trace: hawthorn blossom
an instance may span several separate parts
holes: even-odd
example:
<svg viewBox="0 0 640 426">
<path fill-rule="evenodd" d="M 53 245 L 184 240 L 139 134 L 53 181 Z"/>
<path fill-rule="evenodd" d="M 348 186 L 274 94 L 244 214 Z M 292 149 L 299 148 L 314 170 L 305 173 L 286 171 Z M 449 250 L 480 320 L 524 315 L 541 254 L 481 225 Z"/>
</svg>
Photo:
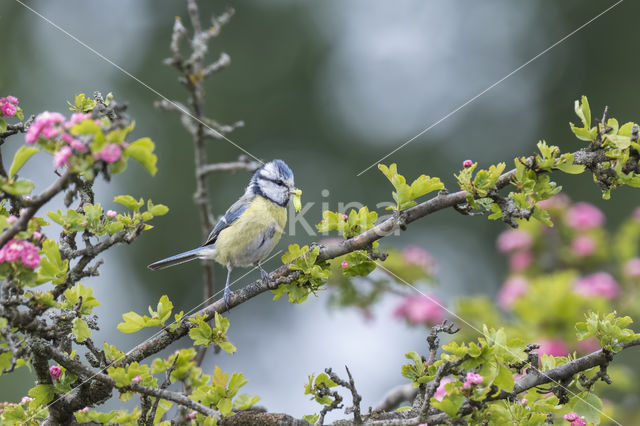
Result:
<svg viewBox="0 0 640 426">
<path fill-rule="evenodd" d="M 32 235 L 32 236 L 34 240 L 39 241 L 42 237 L 42 233 L 38 231 L 34 231 Z"/>
<path fill-rule="evenodd" d="M 566 344 L 562 340 L 555 338 L 557 339 L 542 339 L 538 341 L 539 349 L 536 350 L 541 359 L 543 354 L 546 354 L 552 356 L 565 356 L 568 354 L 569 350 Z"/>
<path fill-rule="evenodd" d="M 34 398 L 33 398 L 29 396 L 25 396 L 21 399 L 20 404 L 24 404 L 28 402 L 34 401 Z"/>
<path fill-rule="evenodd" d="M 442 378 L 438 387 L 436 391 L 432 397 L 438 401 L 442 401 L 444 397 L 447 393 L 446 388 L 445 389 L 446 384 L 453 382 L 455 379 L 451 377 L 447 376 L 447 377 Z"/>
<path fill-rule="evenodd" d="M 117 212 L 113 210 L 108 210 L 106 214 L 108 218 L 110 218 L 112 219 L 117 217 Z"/>
<path fill-rule="evenodd" d="M 70 118 L 65 124 L 65 128 L 69 128 L 76 124 L 80 123 L 86 119 L 90 119 L 92 114 L 88 113 L 73 113 Z"/>
<path fill-rule="evenodd" d="M 63 146 L 61 149 L 54 154 L 53 163 L 56 168 L 57 168 L 67 163 L 69 158 L 72 153 L 72 149 L 68 146 Z"/>
<path fill-rule="evenodd" d="M 498 293 L 497 299 L 497 303 L 501 308 L 506 309 L 511 308 L 513 304 L 527 293 L 529 287 L 529 283 L 527 279 L 521 276 L 517 276 L 509 279 L 505 282 Z"/>
<path fill-rule="evenodd" d="M 66 133 L 66 132 L 62 134 L 62 139 L 69 144 L 70 147 L 75 150 L 83 153 L 87 151 L 87 147 L 79 140 L 75 138 L 68 133 Z"/>
<path fill-rule="evenodd" d="M 595 241 L 591 237 L 587 236 L 580 236 L 573 239 L 571 243 L 571 247 L 574 255 L 578 257 L 585 257 L 590 256 L 595 253 L 597 247 Z"/>
<path fill-rule="evenodd" d="M 7 217 L 7 223 L 10 225 L 14 224 L 18 220 L 17 216 L 13 215 L 9 215 L 11 216 Z"/>
<path fill-rule="evenodd" d="M 7 102 L 1 105 L 0 108 L 1 111 L 4 116 L 11 117 L 15 116 L 17 109 L 13 104 Z"/>
<path fill-rule="evenodd" d="M 112 163 L 118 161 L 121 156 L 121 147 L 114 143 L 111 143 L 106 146 L 103 149 L 98 156 L 107 163 Z"/>
<path fill-rule="evenodd" d="M 620 288 L 613 276 L 606 272 L 598 272 L 578 279 L 574 285 L 575 293 L 587 298 L 594 297 L 600 297 L 611 300 L 619 296 L 620 292 Z"/>
<path fill-rule="evenodd" d="M 628 261 L 625 266 L 625 273 L 630 277 L 640 277 L 640 258 L 633 258 Z"/>
<path fill-rule="evenodd" d="M 530 234 L 527 231 L 510 229 L 503 232 L 497 237 L 497 247 L 500 252 L 504 253 L 508 253 L 520 250 L 527 250 L 531 248 L 533 240 Z"/>
<path fill-rule="evenodd" d="M 65 117 L 60 113 L 46 111 L 38 115 L 27 131 L 25 137 L 26 144 L 32 145 L 37 141 L 40 136 L 49 139 L 57 137 L 60 132 L 56 125 L 58 125 L 65 122 Z"/>
<path fill-rule="evenodd" d="M 469 159 L 468 159 L 464 161 L 463 162 L 463 166 L 464 168 L 468 168 L 472 166 L 473 165 L 473 161 Z"/>
<path fill-rule="evenodd" d="M 602 348 L 600 344 L 594 337 L 590 337 L 577 343 L 577 350 L 582 353 L 588 354 L 596 351 Z"/>
<path fill-rule="evenodd" d="M 538 201 L 537 206 L 544 210 L 555 209 L 561 209 L 566 208 L 569 204 L 570 200 L 568 196 L 564 193 L 560 193 L 546 200 Z"/>
<path fill-rule="evenodd" d="M 142 379 L 142 377 L 140 376 L 134 376 L 136 377 L 132 378 L 131 382 L 135 384 L 135 383 L 139 383 Z"/>
<path fill-rule="evenodd" d="M 466 376 L 465 380 L 463 384 L 463 389 L 470 389 L 473 385 L 477 385 L 482 383 L 483 379 L 484 378 L 480 375 L 476 373 L 472 372 L 468 372 Z"/>
<path fill-rule="evenodd" d="M 341 266 L 343 269 L 348 267 L 349 265 L 347 261 L 343 261 L 341 264 Z"/>
<path fill-rule="evenodd" d="M 417 295 L 409 295 L 405 297 L 403 301 L 394 311 L 393 315 L 397 318 L 405 318 L 411 324 L 421 324 L 434 325 L 442 322 L 445 318 L 445 313 L 441 302 L 433 296 L 426 296 L 419 294 Z"/>
<path fill-rule="evenodd" d="M 23 263 L 23 265 L 29 268 L 34 269 L 40 264 L 41 260 L 38 254 L 38 247 L 27 241 L 14 238 L 11 240 L 0 249 L 0 263 L 6 262 L 15 262 L 19 260 Z"/>
<path fill-rule="evenodd" d="M 54 380 L 58 380 L 61 375 L 62 372 L 59 366 L 51 366 L 49 369 L 49 373 L 52 379 Z"/>
<path fill-rule="evenodd" d="M 188 416 L 190 420 L 191 418 L 192 420 L 196 418 L 197 412 L 195 411 L 191 411 L 193 412 L 190 412 Z"/>
<path fill-rule="evenodd" d="M 534 256 L 532 252 L 527 250 L 525 251 L 518 251 L 512 254 L 509 259 L 509 266 L 511 270 L 519 272 L 524 270 L 528 268 L 532 264 L 534 260 Z"/>
<path fill-rule="evenodd" d="M 585 426 L 587 422 L 576 413 L 575 412 L 571 412 L 569 413 L 564 415 L 564 420 L 569 421 L 571 426 Z"/>
<path fill-rule="evenodd" d="M 571 207 L 567 212 L 566 219 L 569 226 L 575 229 L 584 230 L 594 228 L 603 225 L 605 221 L 605 217 L 601 210 L 589 203 L 583 202 L 578 202 Z"/>
<path fill-rule="evenodd" d="M 434 273 L 437 269 L 437 262 L 430 253 L 426 250 L 418 246 L 412 245 L 406 245 L 402 251 L 402 255 L 405 261 L 411 264 L 422 267 L 428 274 Z"/>
</svg>

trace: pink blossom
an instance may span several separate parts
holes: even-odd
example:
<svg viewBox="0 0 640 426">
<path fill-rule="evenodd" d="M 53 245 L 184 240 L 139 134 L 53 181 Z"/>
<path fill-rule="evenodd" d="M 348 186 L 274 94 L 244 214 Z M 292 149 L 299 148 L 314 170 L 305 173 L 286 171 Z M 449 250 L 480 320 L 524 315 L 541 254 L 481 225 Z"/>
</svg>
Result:
<svg viewBox="0 0 640 426">
<path fill-rule="evenodd" d="M 402 303 L 395 308 L 393 315 L 397 318 L 405 318 L 410 324 L 425 324 L 432 325 L 441 323 L 445 319 L 445 314 L 442 303 L 438 299 L 433 296 L 415 295 L 407 295 L 404 299 Z"/>
<path fill-rule="evenodd" d="M 18 220 L 17 216 L 13 215 L 9 215 L 11 216 L 7 217 L 7 223 L 10 225 L 14 224 Z"/>
<path fill-rule="evenodd" d="M 68 128 L 85 120 L 86 119 L 90 119 L 92 114 L 88 113 L 73 113 L 70 119 L 65 123 L 65 127 Z"/>
<path fill-rule="evenodd" d="M 89 411 L 89 407 L 84 407 L 84 408 L 79 411 L 81 412 L 87 412 Z"/>
<path fill-rule="evenodd" d="M 594 352 L 600 349 L 601 347 L 600 343 L 593 337 L 590 337 L 577 343 L 577 350 L 582 353 L 586 354 Z"/>
<path fill-rule="evenodd" d="M 633 258 L 628 261 L 625 266 L 625 273 L 630 277 L 640 277 L 640 258 Z"/>
<path fill-rule="evenodd" d="M 71 148 L 77 151 L 81 152 L 85 152 L 87 151 L 87 147 L 79 140 L 75 138 L 68 133 L 67 134 L 66 132 L 62 134 L 62 139 L 69 144 Z"/>
<path fill-rule="evenodd" d="M 0 249 L 4 255 L 4 260 L 10 262 L 14 262 L 18 260 L 21 256 L 23 248 L 24 241 L 19 239 L 11 239 L 5 246 Z"/>
<path fill-rule="evenodd" d="M 113 210 L 108 210 L 106 214 L 107 216 L 108 217 L 112 219 L 117 217 L 117 212 Z M 347 262 L 343 262 L 343 264 L 345 263 Z"/>
<path fill-rule="evenodd" d="M 464 381 L 463 386 L 464 389 L 469 389 L 473 386 L 471 385 L 476 385 L 481 384 L 483 380 L 482 376 L 476 373 L 472 372 L 468 372 Z"/>
<path fill-rule="evenodd" d="M 136 376 L 130 380 L 132 381 L 130 382 L 135 383 L 139 383 L 142 379 L 142 377 L 140 376 Z"/>
<path fill-rule="evenodd" d="M 344 221 L 348 220 L 348 216 L 345 214 L 342 215 L 343 220 L 346 220 Z"/>
<path fill-rule="evenodd" d="M 505 253 L 514 252 L 512 251 L 530 249 L 533 241 L 531 236 L 528 232 L 521 230 L 515 230 L 511 229 L 503 232 L 497 237 L 497 247 L 500 252 Z"/>
<path fill-rule="evenodd" d="M 39 256 L 37 252 L 29 252 L 23 251 L 23 253 L 21 257 L 21 260 L 24 265 L 29 268 L 34 269 L 39 266 L 41 262 L 41 258 Z"/>
<path fill-rule="evenodd" d="M 498 305 L 504 309 L 509 309 L 514 303 L 528 292 L 529 284 L 528 280 L 520 275 L 509 279 L 505 282 L 498 293 L 497 300 Z"/>
<path fill-rule="evenodd" d="M 445 389 L 446 384 L 453 382 L 455 379 L 451 377 L 447 376 L 447 377 L 442 378 L 438 387 L 436 391 L 432 397 L 438 401 L 442 401 L 444 397 L 447 393 L 446 388 Z"/>
<path fill-rule="evenodd" d="M 341 266 L 343 269 L 348 267 L 349 265 L 347 261 L 343 261 L 341 264 Z"/>
<path fill-rule="evenodd" d="M 564 420 L 569 421 L 571 426 L 584 426 L 586 425 L 586 421 L 582 418 L 578 416 L 578 414 L 574 412 L 570 412 L 570 413 L 564 415 Z"/>
<path fill-rule="evenodd" d="M 34 398 L 33 398 L 29 396 L 25 396 L 21 399 L 20 404 L 24 404 L 28 402 L 34 401 Z"/>
<path fill-rule="evenodd" d="M 51 366 L 49 369 L 49 373 L 52 379 L 54 380 L 58 380 L 61 375 L 62 372 L 59 366 Z"/>
<path fill-rule="evenodd" d="M 55 153 L 54 156 L 53 163 L 56 168 L 66 164 L 72 152 L 71 148 L 68 146 L 63 146 L 60 150 Z"/>
<path fill-rule="evenodd" d="M 526 398 L 522 398 L 521 400 L 521 404 L 525 405 L 528 404 L 528 400 Z"/>
<path fill-rule="evenodd" d="M 121 147 L 114 143 L 112 143 L 105 146 L 99 155 L 101 159 L 108 163 L 112 163 L 118 161 L 121 156 Z"/>
<path fill-rule="evenodd" d="M 546 200 L 539 201 L 537 204 L 540 208 L 545 210 L 554 209 L 562 209 L 567 207 L 570 201 L 569 197 L 565 193 L 560 193 Z"/>
<path fill-rule="evenodd" d="M 589 229 L 603 225 L 605 221 L 605 217 L 601 210 L 589 203 L 583 202 L 578 202 L 571 207 L 567 212 L 566 218 L 568 225 L 575 229 L 584 230 Z"/>
<path fill-rule="evenodd" d="M 25 137 L 26 143 L 31 145 L 35 143 L 40 136 L 50 139 L 57 137 L 59 135 L 59 131 L 56 126 L 65 121 L 65 119 L 63 115 L 59 113 L 46 111 L 38 115 L 27 131 Z"/>
<path fill-rule="evenodd" d="M 37 241 L 39 241 L 42 237 L 42 236 L 41 232 L 37 231 L 34 231 L 32 235 L 33 239 Z"/>
<path fill-rule="evenodd" d="M 574 285 L 575 293 L 587 298 L 592 297 L 601 297 L 607 299 L 613 299 L 619 296 L 620 292 L 620 287 L 613 277 L 608 272 L 597 272 L 578 279 Z"/>
<path fill-rule="evenodd" d="M 473 165 L 473 161 L 469 159 L 463 161 L 463 166 L 464 168 L 468 168 L 472 166 Z"/>
<path fill-rule="evenodd" d="M 191 411 L 193 412 L 190 412 L 188 416 L 190 420 L 191 418 L 192 420 L 196 418 L 197 412 L 195 411 Z"/>
<path fill-rule="evenodd" d="M 592 255 L 596 250 L 596 243 L 591 237 L 587 236 L 580 236 L 573 239 L 571 243 L 572 250 L 574 255 L 578 257 L 586 257 Z"/>
<path fill-rule="evenodd" d="M 558 339 L 542 339 L 537 342 L 540 346 L 537 352 L 541 358 L 544 353 L 551 356 L 566 356 L 569 351 L 566 345 L 562 340 Z"/>
<path fill-rule="evenodd" d="M 8 117 L 12 117 L 16 114 L 17 110 L 17 109 L 13 104 L 9 103 L 4 103 L 0 108 L 2 112 L 2 114 Z"/>
<path fill-rule="evenodd" d="M 418 246 L 412 245 L 406 245 L 402 251 L 402 255 L 405 261 L 411 264 L 422 267 L 425 271 L 430 274 L 436 272 L 437 268 L 437 262 L 430 253 L 426 250 Z"/>
<path fill-rule="evenodd" d="M 533 263 L 534 257 L 530 251 L 526 250 L 527 251 L 518 251 L 514 253 L 510 256 L 509 263 L 511 270 L 519 272 L 524 270 L 528 268 Z"/>
<path fill-rule="evenodd" d="M 0 102 L 2 102 L 2 99 L 5 99 L 5 101 L 14 105 L 18 105 L 19 104 L 19 100 L 15 97 L 10 95 L 5 98 L 0 99 Z"/>
</svg>

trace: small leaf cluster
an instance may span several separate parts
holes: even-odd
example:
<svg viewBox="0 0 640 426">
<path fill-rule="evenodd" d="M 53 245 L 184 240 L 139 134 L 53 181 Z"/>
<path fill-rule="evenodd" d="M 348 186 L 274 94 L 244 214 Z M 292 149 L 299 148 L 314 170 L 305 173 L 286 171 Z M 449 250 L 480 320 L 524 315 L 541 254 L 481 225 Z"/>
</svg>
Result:
<svg viewBox="0 0 640 426">
<path fill-rule="evenodd" d="M 289 269 L 296 271 L 300 271 L 301 275 L 294 281 L 290 283 L 282 284 L 276 289 L 272 290 L 274 296 L 273 300 L 278 300 L 288 293 L 288 302 L 295 303 L 301 303 L 305 301 L 310 294 L 316 294 L 320 288 L 328 278 L 330 273 L 328 263 L 323 261 L 317 261 L 320 249 L 318 246 L 312 249 L 307 246 L 300 247 L 297 243 L 288 246 L 288 251 L 281 257 L 283 264 L 288 264 Z"/>
<path fill-rule="evenodd" d="M 394 163 L 388 166 L 381 164 L 378 165 L 379 170 L 384 174 L 396 190 L 392 192 L 392 197 L 396 203 L 396 207 L 389 207 L 386 209 L 398 211 L 404 210 L 417 205 L 416 199 L 429 193 L 438 190 L 443 189 L 444 185 L 439 178 L 422 175 L 415 180 L 410 185 L 406 183 L 406 178 L 398 173 L 397 169 L 397 165 Z"/>
<path fill-rule="evenodd" d="M 353 209 L 346 215 L 338 212 L 324 211 L 322 221 L 316 225 L 317 230 L 322 233 L 327 233 L 335 230 L 341 233 L 345 239 L 351 238 L 364 232 L 372 228 L 375 224 L 378 218 L 378 214 L 374 211 L 371 213 L 366 205 L 357 211 Z"/>
<path fill-rule="evenodd" d="M 579 140 L 590 142 L 590 149 L 602 149 L 610 160 L 599 164 L 593 168 L 594 178 L 602 189 L 604 199 L 609 199 L 611 190 L 619 186 L 627 185 L 633 187 L 640 187 L 640 144 L 638 140 L 639 125 L 630 121 L 621 126 L 615 118 L 606 118 L 606 123 L 598 122 L 592 127 L 591 112 L 587 97 L 583 96 L 580 101 L 575 100 L 575 111 L 583 126 L 579 127 L 570 122 L 571 130 Z"/>
<path fill-rule="evenodd" d="M 210 344 L 214 343 L 227 353 L 232 354 L 236 351 L 236 347 L 227 340 L 226 334 L 230 325 L 229 320 L 221 315 L 217 312 L 215 312 L 214 322 L 216 327 L 212 328 L 207 322 L 207 317 L 196 314 L 194 318 L 189 318 L 189 321 L 197 326 L 189 330 L 189 335 L 194 342 L 194 345 L 203 345 L 208 347 Z"/>
<path fill-rule="evenodd" d="M 338 386 L 326 373 L 320 373 L 318 376 L 312 375 L 308 377 L 308 381 L 305 385 L 304 394 L 311 396 L 311 400 L 315 400 L 317 403 L 328 406 L 334 403 L 335 399 L 328 391 L 330 389 Z M 310 423 L 316 423 L 319 417 L 316 413 L 309 415 L 305 415 L 302 419 Z"/>
<path fill-rule="evenodd" d="M 640 334 L 636 333 L 632 330 L 626 327 L 634 321 L 628 316 L 617 316 L 615 312 L 602 315 L 591 311 L 586 317 L 585 321 L 576 324 L 577 339 L 582 340 L 592 337 L 596 338 L 604 349 L 614 353 L 618 352 L 623 349 L 623 344 L 627 343 L 640 338 Z"/>
<path fill-rule="evenodd" d="M 170 318 L 173 308 L 173 304 L 169 299 L 167 295 L 162 295 L 155 311 L 150 305 L 148 309 L 150 316 L 146 315 L 142 316 L 135 312 L 131 311 L 122 315 L 123 321 L 117 325 L 118 330 L 124 333 L 133 333 L 147 327 L 165 327 L 166 321 Z M 177 323 L 179 322 L 183 315 L 182 311 L 174 316 Z M 173 324 L 177 329 L 177 325 Z"/>
</svg>

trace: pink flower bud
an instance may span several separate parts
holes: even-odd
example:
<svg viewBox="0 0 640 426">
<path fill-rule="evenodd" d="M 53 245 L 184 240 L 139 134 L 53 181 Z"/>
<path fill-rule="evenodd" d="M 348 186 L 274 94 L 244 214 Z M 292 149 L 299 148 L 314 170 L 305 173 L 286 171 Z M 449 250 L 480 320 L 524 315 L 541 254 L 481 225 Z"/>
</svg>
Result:
<svg viewBox="0 0 640 426">
<path fill-rule="evenodd" d="M 640 258 L 633 258 L 628 261 L 625 266 L 625 273 L 630 277 L 640 277 Z"/>
<path fill-rule="evenodd" d="M 21 400 L 20 404 L 23 404 L 29 402 L 34 401 L 34 398 L 33 398 L 29 396 L 24 396 Z"/>
<path fill-rule="evenodd" d="M 117 217 L 117 212 L 112 210 L 108 210 L 106 214 L 107 216 L 108 217 L 112 219 Z"/>
<path fill-rule="evenodd" d="M 121 156 L 121 147 L 114 143 L 111 143 L 106 146 L 103 149 L 100 153 L 100 158 L 106 162 L 111 163 L 115 162 L 119 160 Z"/>
<path fill-rule="evenodd" d="M 15 116 L 17 109 L 13 104 L 7 102 L 7 103 L 2 104 L 0 108 L 1 111 L 4 116 L 11 117 Z"/>
<path fill-rule="evenodd" d="M 575 229 L 583 230 L 585 229 L 589 229 L 603 225 L 605 221 L 605 217 L 601 210 L 589 203 L 584 202 L 580 202 L 573 205 L 567 212 L 566 219 L 568 225 Z"/>
<path fill-rule="evenodd" d="M 533 241 L 532 236 L 527 231 L 511 229 L 501 233 L 497 239 L 497 247 L 500 252 L 504 253 L 508 253 L 519 250 L 527 250 L 531 248 Z"/>
<path fill-rule="evenodd" d="M 54 154 L 53 164 L 57 168 L 65 164 L 68 160 L 72 152 L 71 148 L 68 146 L 63 146 L 59 151 Z"/>
<path fill-rule="evenodd" d="M 509 279 L 505 282 L 498 293 L 497 300 L 497 304 L 504 309 L 510 309 L 514 303 L 528 292 L 529 286 L 528 280 L 523 277 L 517 276 Z"/>
<path fill-rule="evenodd" d="M 524 397 L 521 401 L 522 404 L 524 405 L 528 404 L 528 400 L 525 398 Z"/>
<path fill-rule="evenodd" d="M 81 412 L 87 412 L 89 411 L 89 407 L 84 407 L 84 408 L 79 411 Z"/>
<path fill-rule="evenodd" d="M 468 168 L 472 166 L 473 165 L 473 161 L 469 159 L 463 161 L 463 166 L 464 168 Z"/>
<path fill-rule="evenodd" d="M 393 315 L 397 318 L 403 318 L 411 324 L 418 325 L 420 324 L 433 325 L 441 323 L 445 317 L 445 312 L 442 304 L 435 296 L 417 295 L 410 295 L 406 296 L 401 304 L 394 310 Z"/>
<path fill-rule="evenodd" d="M 33 239 L 37 241 L 39 241 L 42 237 L 42 236 L 41 232 L 37 231 L 34 231 L 32 235 Z"/>
<path fill-rule="evenodd" d="M 58 380 L 61 375 L 62 372 L 59 366 L 51 366 L 49 369 L 49 373 L 52 379 L 54 380 Z"/>
<path fill-rule="evenodd" d="M 191 411 L 193 412 L 190 412 L 188 416 L 190 420 L 191 418 L 192 420 L 196 418 L 197 412 L 195 411 Z"/>
<path fill-rule="evenodd" d="M 341 266 L 343 269 L 349 267 L 349 265 L 347 261 L 343 261 L 341 264 Z"/>
<path fill-rule="evenodd" d="M 451 377 L 447 376 L 447 377 L 442 378 L 438 387 L 436 391 L 433 396 L 437 401 L 442 401 L 444 397 L 447 393 L 446 388 L 445 389 L 446 384 L 453 382 L 455 379 Z"/>
<path fill-rule="evenodd" d="M 470 389 L 473 385 L 477 385 L 482 383 L 483 379 L 484 378 L 480 375 L 476 373 L 472 372 L 468 372 L 466 376 L 465 380 L 463 384 L 463 389 Z"/>
<path fill-rule="evenodd" d="M 538 340 L 539 348 L 537 352 L 541 358 L 544 353 L 551 356 L 566 356 L 569 351 L 566 345 L 562 340 L 558 339 L 543 339 L 539 341 Z"/>
<path fill-rule="evenodd" d="M 571 243 L 572 250 L 574 255 L 578 257 L 585 257 L 590 256 L 595 253 L 596 249 L 596 243 L 591 237 L 587 236 L 580 236 L 573 239 Z"/>
<path fill-rule="evenodd" d="M 26 195 L 22 198 L 26 201 L 31 201 L 32 199 L 32 197 L 28 195 Z"/>
<path fill-rule="evenodd" d="M 348 216 L 345 214 L 342 215 L 343 220 L 346 220 L 344 221 L 348 220 Z"/>
<path fill-rule="evenodd" d="M 598 273 L 591 274 L 577 280 L 574 285 L 574 292 L 586 298 L 596 297 L 600 297 L 611 300 L 619 296 L 620 292 L 620 288 L 617 282 L 609 273 L 603 272 L 596 272 Z"/>
<path fill-rule="evenodd" d="M 19 219 L 14 215 L 10 215 L 7 219 L 7 223 L 10 225 L 12 225 Z"/>
<path fill-rule="evenodd" d="M 135 383 L 139 383 L 142 379 L 142 377 L 140 376 L 136 376 L 130 380 L 132 381 L 130 382 Z"/>
</svg>

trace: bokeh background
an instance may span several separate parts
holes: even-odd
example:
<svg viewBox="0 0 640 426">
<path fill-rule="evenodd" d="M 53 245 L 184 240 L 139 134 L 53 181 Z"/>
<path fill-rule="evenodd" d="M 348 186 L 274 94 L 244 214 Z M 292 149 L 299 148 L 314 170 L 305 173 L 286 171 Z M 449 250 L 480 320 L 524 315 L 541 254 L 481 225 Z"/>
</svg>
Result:
<svg viewBox="0 0 640 426">
<path fill-rule="evenodd" d="M 237 13 L 212 45 L 211 60 L 223 51 L 231 55 L 232 66 L 207 81 L 207 114 L 221 122 L 245 121 L 246 125 L 228 136 L 261 159 L 282 158 L 292 166 L 305 203 L 315 203 L 305 218 L 312 224 L 320 221 L 322 202 L 335 211 L 339 202 L 357 201 L 372 206 L 390 200 L 391 186 L 375 168 L 356 178 L 357 173 L 569 34 L 614 3 L 592 0 L 517 2 L 510 1 L 326 0 L 321 2 L 281 0 L 266 2 L 251 1 L 201 2 L 203 18 L 232 5 Z M 170 207 L 170 213 L 154 222 L 156 227 L 131 246 L 118 247 L 106 255 L 101 277 L 90 280 L 101 306 L 95 311 L 102 317 L 102 330 L 95 335 L 97 343 L 107 340 L 125 351 L 152 333 L 120 334 L 115 327 L 124 311 L 143 311 L 166 293 L 178 309 L 188 311 L 201 301 L 200 269 L 197 262 L 157 273 L 147 270 L 147 263 L 201 243 L 193 201 L 194 181 L 192 143 L 175 114 L 157 111 L 151 104 L 159 97 L 54 26 L 60 27 L 165 96 L 184 102 L 187 94 L 177 82 L 175 71 L 160 62 L 169 54 L 168 45 L 174 16 L 187 18 L 185 2 L 143 0 L 102 2 L 1 0 L 0 94 L 18 96 L 27 115 L 45 110 L 65 112 L 65 101 L 78 93 L 113 92 L 120 101 L 126 101 L 137 124 L 134 136 L 149 136 L 156 142 L 159 172 L 153 179 L 135 165 L 108 185 L 100 184 L 98 198 L 107 208 L 115 194 L 149 197 Z M 422 173 L 441 177 L 448 188 L 455 189 L 453 174 L 468 157 L 484 166 L 532 152 L 540 138 L 569 151 L 580 147 L 567 126 L 574 119 L 573 100 L 588 94 L 594 115 L 600 114 L 605 103 L 620 121 L 638 120 L 638 2 L 625 1 L 424 134 L 385 161 L 399 163 L 400 171 L 411 179 Z M 250 382 L 243 390 L 261 397 L 260 403 L 272 411 L 284 411 L 299 417 L 319 409 L 302 392 L 307 375 L 331 367 L 339 371 L 348 364 L 364 397 L 363 406 L 374 405 L 391 386 L 406 382 L 399 373 L 405 351 L 425 351 L 425 329 L 410 328 L 391 317 L 398 298 L 388 297 L 366 318 L 355 310 L 327 309 L 327 298 L 322 295 L 301 305 L 273 301 L 266 293 L 231 311 L 230 341 L 239 348 L 235 356 L 209 353 L 204 365 L 207 370 L 217 364 L 225 371 L 242 371 Z M 494 240 L 505 225 L 478 217 L 464 217 L 450 211 L 438 213 L 411 226 L 410 231 L 384 241 L 383 247 L 399 247 L 411 243 L 426 248 L 440 262 L 439 285 L 432 291 L 450 307 L 458 295 L 494 295 L 505 277 L 505 259 L 496 253 Z M 584 177 L 557 177 L 574 200 L 587 200 L 604 209 L 611 227 L 638 205 L 638 194 L 626 189 L 614 191 L 611 202 L 601 202 L 599 190 Z M 215 214 L 221 214 L 242 192 L 248 177 L 246 173 L 212 175 L 209 181 Z M 0 400 L 18 400 L 33 385 L 28 370 L 0 379 Z M 39 190 L 54 178 L 49 156 L 31 161 L 23 175 L 34 176 Z M 211 161 L 233 161 L 241 153 L 225 141 L 209 141 L 208 151 Z M 279 247 L 318 240 L 298 227 L 294 235 L 284 237 Z M 22 141 L 14 137 L 7 148 L 9 158 Z M 217 286 L 225 282 L 223 268 L 216 268 Z M 235 285 L 244 285 L 259 276 L 256 272 Z M 266 266 L 270 270 L 280 265 L 277 257 Z M 114 397 L 108 408 L 122 406 Z"/>
</svg>

